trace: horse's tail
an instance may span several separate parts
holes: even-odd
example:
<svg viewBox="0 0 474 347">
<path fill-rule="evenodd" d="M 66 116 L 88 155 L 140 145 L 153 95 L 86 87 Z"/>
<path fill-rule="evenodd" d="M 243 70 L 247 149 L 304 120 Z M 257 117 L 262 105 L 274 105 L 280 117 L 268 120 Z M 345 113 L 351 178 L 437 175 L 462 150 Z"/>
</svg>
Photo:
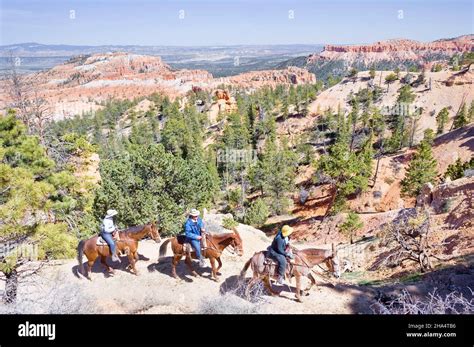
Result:
<svg viewBox="0 0 474 347">
<path fill-rule="evenodd" d="M 245 275 L 252 261 L 253 257 L 253 255 L 245 264 L 242 270 L 241 271 L 240 276 L 242 279 Z"/>
<path fill-rule="evenodd" d="M 171 240 L 171 238 L 167 240 L 160 246 L 159 252 L 159 256 L 158 260 L 159 260 L 165 255 L 167 246 L 168 244 Z"/>
<path fill-rule="evenodd" d="M 77 250 L 78 269 L 79 273 L 82 274 L 84 273 L 83 264 L 83 251 L 86 240 L 81 240 L 78 245 Z"/>
</svg>

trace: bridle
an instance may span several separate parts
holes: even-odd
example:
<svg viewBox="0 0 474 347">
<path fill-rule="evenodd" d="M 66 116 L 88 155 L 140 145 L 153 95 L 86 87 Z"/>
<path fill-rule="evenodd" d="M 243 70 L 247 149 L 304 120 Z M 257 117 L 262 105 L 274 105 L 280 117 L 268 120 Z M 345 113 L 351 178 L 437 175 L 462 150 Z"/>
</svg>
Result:
<svg viewBox="0 0 474 347">
<path fill-rule="evenodd" d="M 209 238 L 207 233 L 204 234 L 207 242 L 208 240 L 210 243 L 213 247 L 214 248 L 208 247 L 203 248 L 206 249 L 210 249 L 215 251 L 219 253 L 220 254 L 222 254 L 222 251 L 219 251 L 218 247 L 215 244 L 212 240 L 212 238 Z"/>
<path fill-rule="evenodd" d="M 238 255 L 237 251 L 236 250 L 237 246 L 237 242 L 236 241 L 235 236 L 232 236 L 232 241 L 228 246 L 232 246 L 231 247 L 229 250 L 228 247 L 227 247 L 223 250 L 228 250 L 230 254 L 234 255 Z M 206 233 L 205 235 L 206 239 L 207 242 L 208 240 L 212 247 L 206 247 L 203 249 L 210 249 L 215 251 L 219 253 L 220 255 L 224 251 L 220 251 L 218 247 L 216 245 L 212 240 L 213 239 L 208 237 L 209 234 Z"/>
<path fill-rule="evenodd" d="M 296 252 L 295 251 L 295 255 L 302 261 L 304 265 L 298 264 L 291 264 L 294 266 L 304 266 L 307 268 L 316 275 L 320 277 L 324 280 L 328 282 L 334 286 L 334 285 L 329 279 L 317 272 L 312 269 L 312 266 L 309 266 L 307 262 L 305 261 L 303 257 Z M 320 264 L 316 264 L 324 273 L 328 273 L 331 271 L 326 270 L 323 268 L 322 268 Z M 331 257 L 327 257 L 330 259 L 334 258 L 333 257 L 332 255 Z"/>
<path fill-rule="evenodd" d="M 237 242 L 234 236 L 232 240 L 232 242 L 228 245 L 231 246 L 228 250 L 231 255 L 239 255 L 236 249 L 237 247 Z"/>
<path fill-rule="evenodd" d="M 150 228 L 148 232 L 145 236 L 149 236 L 152 240 L 156 241 L 161 240 L 161 238 L 159 234 L 158 228 L 155 223 L 152 222 L 147 224 L 151 227 Z M 156 237 L 154 237 L 154 234 L 156 234 Z"/>
</svg>

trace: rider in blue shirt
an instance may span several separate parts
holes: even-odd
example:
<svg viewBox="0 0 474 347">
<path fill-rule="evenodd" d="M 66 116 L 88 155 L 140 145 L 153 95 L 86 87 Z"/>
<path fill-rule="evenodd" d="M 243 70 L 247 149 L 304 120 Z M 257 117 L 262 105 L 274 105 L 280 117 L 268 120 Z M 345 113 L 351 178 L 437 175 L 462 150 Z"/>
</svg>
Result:
<svg viewBox="0 0 474 347">
<path fill-rule="evenodd" d="M 193 208 L 190 212 L 189 216 L 184 225 L 184 230 L 186 238 L 186 242 L 190 243 L 196 253 L 196 256 L 199 260 L 199 264 L 202 268 L 205 264 L 204 259 L 201 253 L 201 243 L 202 235 L 200 234 L 205 233 L 204 224 L 201 218 L 199 218 L 200 212 Z"/>
</svg>

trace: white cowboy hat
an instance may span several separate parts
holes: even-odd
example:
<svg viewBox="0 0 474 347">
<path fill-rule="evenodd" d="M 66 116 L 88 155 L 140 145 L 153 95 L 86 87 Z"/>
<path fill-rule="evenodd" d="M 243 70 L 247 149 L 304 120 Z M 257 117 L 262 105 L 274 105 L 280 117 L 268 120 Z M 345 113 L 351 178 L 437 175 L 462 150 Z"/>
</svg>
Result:
<svg viewBox="0 0 474 347">
<path fill-rule="evenodd" d="M 191 209 L 190 213 L 188 214 L 191 216 L 196 217 L 194 216 L 199 216 L 200 214 L 200 212 L 196 209 Z"/>
<path fill-rule="evenodd" d="M 113 209 L 108 209 L 110 210 L 107 210 L 106 218 L 111 217 L 112 217 L 118 214 L 118 212 L 117 211 Z"/>
</svg>

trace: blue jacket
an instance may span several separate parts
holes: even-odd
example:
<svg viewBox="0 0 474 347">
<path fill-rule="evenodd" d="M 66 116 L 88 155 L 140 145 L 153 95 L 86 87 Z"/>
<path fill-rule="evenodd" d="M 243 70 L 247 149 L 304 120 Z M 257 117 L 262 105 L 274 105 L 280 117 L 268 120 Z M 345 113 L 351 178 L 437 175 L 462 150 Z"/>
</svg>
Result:
<svg viewBox="0 0 474 347">
<path fill-rule="evenodd" d="M 275 237 L 271 245 L 271 249 L 277 253 L 285 256 L 289 256 L 289 254 L 285 251 L 287 244 L 287 243 L 280 230 Z"/>
<path fill-rule="evenodd" d="M 201 230 L 205 227 L 201 218 L 198 218 L 197 222 L 195 222 L 190 218 L 188 218 L 184 224 L 184 228 L 185 236 L 188 238 L 196 240 L 198 236 L 201 236 Z"/>
</svg>

